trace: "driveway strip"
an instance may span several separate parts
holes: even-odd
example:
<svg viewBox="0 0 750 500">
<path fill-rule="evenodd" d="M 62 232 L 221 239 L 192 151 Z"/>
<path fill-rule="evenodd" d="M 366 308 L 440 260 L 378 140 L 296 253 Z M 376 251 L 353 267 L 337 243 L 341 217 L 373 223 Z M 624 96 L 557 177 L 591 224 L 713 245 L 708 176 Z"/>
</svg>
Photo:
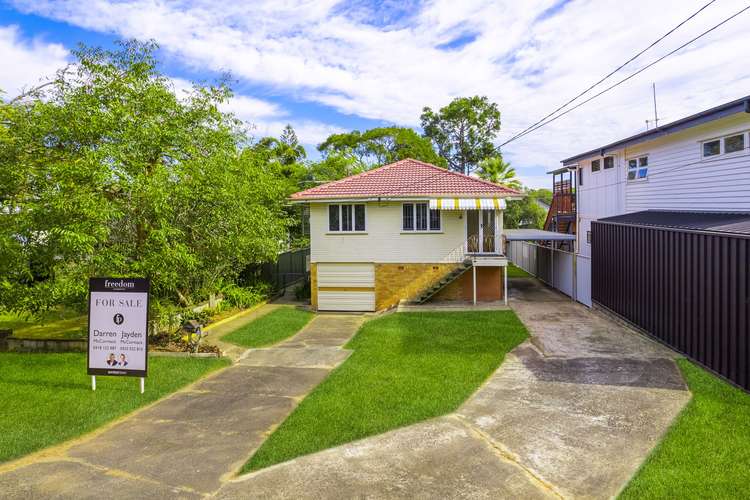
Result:
<svg viewBox="0 0 750 500">
<path fill-rule="evenodd" d="M 624 487 L 691 397 L 674 360 L 675 353 L 531 279 L 511 280 L 510 305 L 528 329 L 532 338 L 514 349 L 487 382 L 453 414 L 312 454 L 242 476 L 224 485 L 215 496 L 219 498 L 345 498 L 362 497 L 385 498 L 612 498 Z"/>
<path fill-rule="evenodd" d="M 0 488 L 3 498 L 35 498 L 42 497 L 65 498 L 185 498 L 202 497 L 215 491 L 245 462 L 270 432 L 286 418 L 301 400 L 351 353 L 340 347 L 355 334 L 363 317 L 347 315 L 318 315 L 295 336 L 273 348 L 248 350 L 238 355 L 239 362 L 151 406 L 132 414 L 104 431 L 71 443 L 58 454 L 39 461 L 22 460 L 17 467 L 7 463 L 0 477 Z M 258 314 L 267 313 L 262 307 Z M 270 309 L 279 306 L 263 306 Z"/>
</svg>

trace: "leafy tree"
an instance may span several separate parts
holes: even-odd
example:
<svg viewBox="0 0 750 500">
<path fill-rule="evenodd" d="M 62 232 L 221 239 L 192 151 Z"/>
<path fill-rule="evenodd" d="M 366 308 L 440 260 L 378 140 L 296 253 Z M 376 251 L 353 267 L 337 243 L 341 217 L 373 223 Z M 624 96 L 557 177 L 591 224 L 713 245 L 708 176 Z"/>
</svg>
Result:
<svg viewBox="0 0 750 500">
<path fill-rule="evenodd" d="M 515 189 L 521 189 L 521 182 L 517 179 L 515 170 L 512 168 L 510 163 L 504 161 L 502 155 L 498 155 L 482 160 L 479 164 L 479 168 L 478 175 L 483 179 L 498 184 L 502 184 Z"/>
<path fill-rule="evenodd" d="M 48 83 L 0 106 L 0 303 L 7 308 L 36 311 L 60 303 L 83 306 L 89 276 L 145 276 L 151 278 L 155 298 L 187 304 L 235 277 L 246 264 L 274 259 L 285 236 L 288 220 L 282 208 L 289 187 L 276 179 L 264 156 L 241 150 L 247 141 L 236 119 L 219 111 L 218 106 L 232 95 L 224 84 L 206 87 L 196 86 L 187 97 L 177 98 L 169 80 L 156 71 L 155 44 L 130 41 L 113 51 L 84 47 L 74 53 L 78 63 L 60 72 Z"/>
<path fill-rule="evenodd" d="M 363 172 L 366 169 L 356 159 L 347 156 L 335 154 L 329 154 L 317 162 L 311 163 L 308 168 L 308 175 L 303 181 L 304 187 L 307 188 L 323 183 L 341 179 L 353 175 Z"/>
<path fill-rule="evenodd" d="M 552 190 L 544 188 L 532 190 L 537 199 L 542 201 L 548 205 L 551 205 L 553 196 Z"/>
<path fill-rule="evenodd" d="M 429 140 L 419 135 L 412 128 L 396 127 L 380 127 L 361 132 L 356 130 L 348 133 L 334 134 L 328 137 L 323 143 L 318 146 L 319 151 L 326 157 L 333 155 L 354 160 L 365 170 L 407 158 L 411 158 L 442 166 L 446 165 L 445 160 L 436 154 Z"/>
<path fill-rule="evenodd" d="M 545 198 L 549 190 L 540 189 L 536 190 L 525 189 L 526 196 L 520 200 L 514 200 L 509 202 L 503 216 L 503 222 L 505 227 L 509 229 L 524 228 L 531 228 L 542 229 L 547 215 L 547 210 L 540 205 L 537 200 L 541 200 L 546 202 Z"/>
<path fill-rule="evenodd" d="M 431 139 L 439 155 L 446 160 L 450 169 L 467 174 L 476 169 L 479 162 L 495 154 L 495 147 L 492 142 L 501 128 L 500 111 L 495 103 L 490 103 L 486 97 L 473 96 L 457 98 L 437 112 L 428 107 L 423 108 L 421 123 L 425 137 Z"/>
<path fill-rule="evenodd" d="M 298 163 L 302 161 L 306 158 L 306 152 L 303 146 L 299 142 L 292 126 L 288 123 L 284 129 L 280 138 L 270 137 L 265 137 L 259 140 L 253 147 L 258 151 L 262 151 L 267 155 L 270 160 L 274 160 L 285 166 L 290 166 Z"/>
</svg>

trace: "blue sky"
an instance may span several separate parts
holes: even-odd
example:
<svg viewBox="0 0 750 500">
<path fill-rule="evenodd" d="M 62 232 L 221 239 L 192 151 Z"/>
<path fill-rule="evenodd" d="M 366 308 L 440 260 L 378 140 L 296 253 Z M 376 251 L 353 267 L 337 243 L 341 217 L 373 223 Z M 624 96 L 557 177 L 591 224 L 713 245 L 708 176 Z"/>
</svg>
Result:
<svg viewBox="0 0 750 500">
<path fill-rule="evenodd" d="M 0 87 L 11 96 L 25 86 L 32 85 L 69 61 L 69 51 L 79 43 L 106 47 L 123 38 L 155 39 L 159 45 L 162 68 L 178 89 L 192 81 L 212 81 L 226 71 L 232 75 L 236 97 L 226 108 L 253 126 L 256 135 L 277 134 L 286 123 L 292 123 L 309 152 L 330 133 L 392 124 L 418 128 L 421 109 L 427 105 L 438 109 L 456 96 L 486 95 L 500 106 L 504 121 L 498 143 L 531 124 L 636 53 L 700 7 L 706 1 L 524 0 L 405 1 L 267 0 L 227 3 L 219 7 L 210 0 L 96 0 L 90 1 L 0 0 L 0 55 L 6 66 L 0 74 Z M 652 114 L 651 83 L 656 82 L 661 119 L 668 121 L 750 93 L 750 65 L 746 64 L 750 16 L 749 12 L 611 92 L 503 149 L 525 183 L 534 187 L 550 186 L 545 172 L 556 167 L 560 159 L 642 130 Z M 624 77 L 743 7 L 744 0 L 720 0 L 624 70 Z"/>
</svg>

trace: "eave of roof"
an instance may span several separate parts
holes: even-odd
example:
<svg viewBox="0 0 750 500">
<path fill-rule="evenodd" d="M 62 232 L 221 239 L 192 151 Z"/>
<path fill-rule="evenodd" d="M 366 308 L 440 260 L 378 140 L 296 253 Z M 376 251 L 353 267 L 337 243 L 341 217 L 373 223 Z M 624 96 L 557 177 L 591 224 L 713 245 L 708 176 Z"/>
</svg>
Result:
<svg viewBox="0 0 750 500">
<path fill-rule="evenodd" d="M 569 158 L 562 160 L 562 164 L 566 166 L 573 164 L 585 158 L 595 156 L 602 156 L 613 150 L 645 142 L 728 116 L 738 113 L 750 113 L 750 95 L 721 105 L 653 129 L 629 137 Z"/>
</svg>

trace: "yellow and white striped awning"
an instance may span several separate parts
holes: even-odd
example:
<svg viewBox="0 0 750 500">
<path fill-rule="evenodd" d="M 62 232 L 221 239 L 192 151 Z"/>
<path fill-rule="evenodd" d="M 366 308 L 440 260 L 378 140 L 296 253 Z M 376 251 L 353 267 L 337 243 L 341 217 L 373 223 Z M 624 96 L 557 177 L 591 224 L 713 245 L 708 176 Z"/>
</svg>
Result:
<svg viewBox="0 0 750 500">
<path fill-rule="evenodd" d="M 504 199 L 500 198 L 438 198 L 429 200 L 430 209 L 451 210 L 468 210 L 491 209 L 501 210 L 506 208 L 506 203 Z"/>
</svg>

